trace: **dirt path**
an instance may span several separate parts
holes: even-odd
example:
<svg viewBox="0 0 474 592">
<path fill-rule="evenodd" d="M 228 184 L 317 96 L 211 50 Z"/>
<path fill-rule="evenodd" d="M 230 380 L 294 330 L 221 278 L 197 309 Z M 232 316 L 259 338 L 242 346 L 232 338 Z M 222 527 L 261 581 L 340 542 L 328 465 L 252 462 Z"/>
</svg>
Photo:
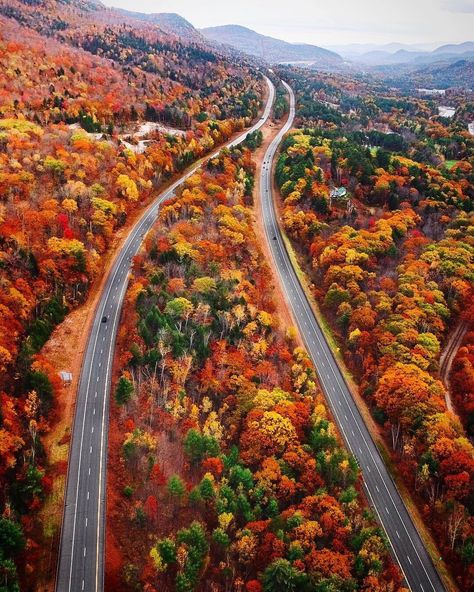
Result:
<svg viewBox="0 0 474 592">
<path fill-rule="evenodd" d="M 446 404 L 449 411 L 454 414 L 456 413 L 451 396 L 449 378 L 452 364 L 457 353 L 469 328 L 469 324 L 465 321 L 461 320 L 455 328 L 448 341 L 440 357 L 440 376 L 443 381 L 446 388 L 445 395 Z"/>
</svg>

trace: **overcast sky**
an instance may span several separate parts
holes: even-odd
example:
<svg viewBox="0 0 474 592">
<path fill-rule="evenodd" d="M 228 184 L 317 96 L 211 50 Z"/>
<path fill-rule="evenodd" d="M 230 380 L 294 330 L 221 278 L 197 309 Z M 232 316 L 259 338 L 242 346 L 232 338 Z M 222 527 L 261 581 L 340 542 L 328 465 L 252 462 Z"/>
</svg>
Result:
<svg viewBox="0 0 474 592">
<path fill-rule="evenodd" d="M 396 41 L 407 43 L 434 43 L 461 42 L 474 39 L 474 0 L 277 0 L 102 0 L 106 5 L 144 12 L 175 12 L 186 18 L 197 27 L 215 26 L 225 24 L 238 24 L 250 27 L 262 33 L 294 42 L 305 42 L 320 45 L 336 45 L 350 43 L 384 43 Z"/>
</svg>

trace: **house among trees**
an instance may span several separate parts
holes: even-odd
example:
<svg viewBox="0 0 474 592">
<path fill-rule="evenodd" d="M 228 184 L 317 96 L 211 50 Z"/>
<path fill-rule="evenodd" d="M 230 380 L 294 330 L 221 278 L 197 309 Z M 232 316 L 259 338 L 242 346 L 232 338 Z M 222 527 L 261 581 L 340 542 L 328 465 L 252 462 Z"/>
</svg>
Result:
<svg viewBox="0 0 474 592">
<path fill-rule="evenodd" d="M 347 197 L 347 189 L 344 187 L 340 187 L 338 188 L 333 188 L 330 193 L 330 198 L 333 199 L 339 200 Z"/>
</svg>

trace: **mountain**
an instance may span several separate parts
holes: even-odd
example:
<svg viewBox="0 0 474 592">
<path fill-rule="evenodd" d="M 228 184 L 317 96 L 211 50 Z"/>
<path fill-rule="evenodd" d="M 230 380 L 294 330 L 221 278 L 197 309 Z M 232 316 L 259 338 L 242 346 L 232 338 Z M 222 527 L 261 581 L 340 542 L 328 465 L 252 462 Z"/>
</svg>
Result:
<svg viewBox="0 0 474 592">
<path fill-rule="evenodd" d="M 352 59 L 367 53 L 378 52 L 385 54 L 393 54 L 400 50 L 405 50 L 411 52 L 429 51 L 433 50 L 436 46 L 432 44 L 409 44 L 399 43 L 377 44 L 370 44 L 352 43 L 354 44 L 338 45 L 332 45 L 326 46 L 326 48 L 339 54 L 345 58 Z"/>
<path fill-rule="evenodd" d="M 461 59 L 453 63 L 440 63 L 432 64 L 422 69 L 416 71 L 414 75 L 425 86 L 429 88 L 433 87 L 438 88 L 448 88 L 452 87 L 474 89 L 474 59 L 470 60 Z"/>
<path fill-rule="evenodd" d="M 419 63 L 399 64 L 387 64 L 374 67 L 373 71 L 382 76 L 386 83 L 394 87 L 402 88 L 407 92 L 411 92 L 415 89 L 423 88 L 436 89 L 446 89 L 453 88 L 474 90 L 474 52 L 462 55 L 472 55 L 471 59 L 444 59 L 444 55 L 435 62 L 424 64 Z"/>
<path fill-rule="evenodd" d="M 372 51 L 361 55 L 354 59 L 365 63 L 377 65 L 388 64 L 407 63 L 412 62 L 418 58 L 428 54 L 425 52 L 409 51 L 405 49 L 400 49 L 394 53 L 387 51 Z"/>
<path fill-rule="evenodd" d="M 413 64 L 426 64 L 435 63 L 441 60 L 453 63 L 461 59 L 471 59 L 474 54 L 474 42 L 467 42 L 457 45 L 452 44 L 439 47 L 432 51 L 425 51 L 403 48 L 391 52 L 398 44 L 391 44 L 384 50 L 379 49 L 366 52 L 361 54 L 353 55 L 351 59 L 355 61 L 370 65 Z"/>
<path fill-rule="evenodd" d="M 160 29 L 169 34 L 175 35 L 179 37 L 184 38 L 189 41 L 203 42 L 205 41 L 203 37 L 191 23 L 176 13 L 155 13 L 149 14 L 130 11 L 123 9 L 115 9 L 126 16 L 152 24 L 157 25 Z"/>
<path fill-rule="evenodd" d="M 94 0 L 0 0 L 0 45 L 8 48 L 5 36 L 8 31 L 11 39 L 23 39 L 28 31 L 42 36 L 35 43 L 56 43 L 54 51 L 59 54 L 58 46 L 73 48 L 105 60 L 107 75 L 102 76 L 104 91 L 114 86 L 121 90 L 111 94 L 113 106 L 102 118 L 105 128 L 116 123 L 113 114 L 121 113 L 120 122 L 143 117 L 175 127 L 188 129 L 193 124 L 191 112 L 205 111 L 205 116 L 226 119 L 254 118 L 258 110 L 257 100 L 260 90 L 260 85 L 253 61 L 247 58 L 234 59 L 217 50 L 184 19 L 174 14 L 148 15 L 109 8 Z M 64 95 L 54 95 L 61 83 L 51 83 L 49 98 L 33 99 L 45 103 L 45 109 L 52 101 L 62 121 L 71 122 L 71 114 L 65 107 L 72 108 L 75 114 L 71 123 L 79 123 L 77 114 L 99 111 L 91 90 L 88 94 L 93 100 L 74 106 L 74 99 L 64 88 Z M 94 121 L 95 115 L 85 115 L 87 128 L 104 127 Z M 122 81 L 116 83 L 110 73 L 111 67 Z M 12 32 L 15 24 L 21 28 L 17 34 Z M 134 86 L 137 90 L 136 96 L 130 97 Z M 23 92 L 16 97 L 17 103 L 24 96 Z M 38 80 L 27 83 L 38 87 Z M 199 104 L 198 110 L 192 106 L 192 101 Z M 131 86 L 129 94 L 123 90 Z M 68 60 L 73 64 L 78 58 Z M 38 119 L 38 107 L 34 115 Z"/>
<path fill-rule="evenodd" d="M 228 25 L 201 29 L 200 31 L 204 37 L 211 41 L 231 46 L 244 53 L 259 57 L 270 63 L 293 62 L 313 62 L 316 66 L 327 67 L 334 67 L 342 64 L 343 60 L 337 53 L 309 44 L 293 44 L 271 37 L 263 35 L 245 27 L 237 25 Z"/>
<path fill-rule="evenodd" d="M 203 40 L 202 36 L 189 21 L 175 13 L 161 13 L 150 16 L 154 17 L 153 22 L 168 33 L 173 33 L 181 37 L 185 37 L 189 40 L 194 38 L 202 41 Z"/>
<path fill-rule="evenodd" d="M 442 46 L 436 49 L 433 53 L 436 54 L 462 54 L 470 52 L 474 52 L 474 42 L 466 42 L 459 44 L 451 44 Z"/>
</svg>

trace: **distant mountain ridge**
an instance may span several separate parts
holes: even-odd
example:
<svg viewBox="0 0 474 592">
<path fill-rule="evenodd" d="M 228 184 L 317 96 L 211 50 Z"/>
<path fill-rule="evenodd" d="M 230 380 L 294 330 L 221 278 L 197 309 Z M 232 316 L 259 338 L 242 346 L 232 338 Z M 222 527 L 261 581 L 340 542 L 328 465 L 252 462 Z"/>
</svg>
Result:
<svg viewBox="0 0 474 592">
<path fill-rule="evenodd" d="M 336 53 L 318 46 L 307 44 L 294 44 L 278 39 L 260 34 L 255 31 L 239 25 L 225 25 L 223 26 L 205 28 L 200 30 L 201 34 L 210 41 L 231 46 L 244 53 L 258 57 L 270 63 L 293 62 L 314 62 L 316 66 L 332 67 L 343 63 L 341 56 Z"/>
<path fill-rule="evenodd" d="M 452 63 L 460 59 L 470 59 L 474 57 L 474 42 L 465 42 L 460 44 L 448 44 L 437 48 L 432 51 L 420 50 L 416 50 L 414 46 L 397 47 L 400 44 L 392 44 L 384 48 L 376 49 L 357 55 L 352 55 L 350 58 L 356 62 L 372 65 L 381 65 L 410 64 L 417 65 L 434 63 L 442 60 Z"/>
<path fill-rule="evenodd" d="M 442 53 L 447 54 L 463 54 L 469 52 L 474 52 L 474 42 L 469 41 L 459 44 L 452 44 L 444 45 L 436 49 L 433 53 L 436 54 Z"/>
<path fill-rule="evenodd" d="M 383 44 L 367 43 L 354 43 L 342 45 L 327 45 L 326 48 L 339 54 L 345 58 L 352 59 L 367 53 L 378 52 L 382 52 L 392 54 L 400 50 L 413 51 L 432 51 L 436 46 L 425 44 L 408 44 L 392 42 L 392 43 Z"/>
<path fill-rule="evenodd" d="M 115 9 L 126 16 L 152 24 L 156 25 L 166 33 L 176 35 L 179 37 L 185 37 L 189 41 L 205 42 L 206 40 L 192 24 L 183 17 L 176 13 L 143 13 L 131 11 L 123 9 Z"/>
</svg>

